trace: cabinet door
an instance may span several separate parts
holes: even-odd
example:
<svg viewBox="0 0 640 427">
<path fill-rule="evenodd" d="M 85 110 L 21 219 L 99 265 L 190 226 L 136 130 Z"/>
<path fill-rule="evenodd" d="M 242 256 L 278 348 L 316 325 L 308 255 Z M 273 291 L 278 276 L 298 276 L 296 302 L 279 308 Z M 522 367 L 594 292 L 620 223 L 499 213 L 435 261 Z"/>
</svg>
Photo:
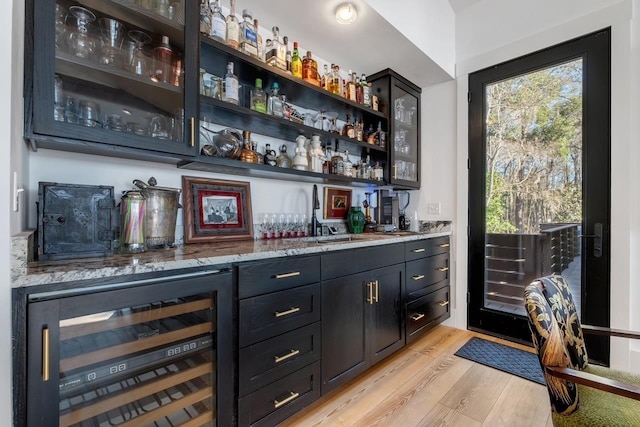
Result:
<svg viewBox="0 0 640 427">
<path fill-rule="evenodd" d="M 397 185 L 408 188 L 420 188 L 420 128 L 419 124 L 420 118 L 420 96 L 408 86 L 392 77 L 390 108 L 391 131 L 390 138 L 390 154 L 391 160 L 390 181 L 391 185 Z"/>
<path fill-rule="evenodd" d="M 184 47 L 194 45 L 197 37 L 197 7 L 186 7 L 186 1 L 164 2 L 113 0 L 56 0 L 28 0 L 27 34 L 33 34 L 32 45 L 28 45 L 28 62 L 26 91 L 27 107 L 27 134 L 45 147 L 66 143 L 73 144 L 74 149 L 89 151 L 91 146 L 99 153 L 101 144 L 176 154 L 194 154 L 190 118 L 196 117 L 197 73 L 193 64 L 197 56 Z M 100 144 L 81 144 L 76 141 Z M 185 28 L 196 28 L 186 33 Z M 109 153 L 114 149 L 102 148 Z M 189 105 L 185 99 L 193 99 Z"/>
<path fill-rule="evenodd" d="M 36 295 L 28 306 L 28 371 L 27 426 L 60 425 L 114 425 L 129 421 L 136 425 L 180 425 L 187 422 L 202 424 L 216 420 L 221 425 L 230 425 L 232 416 L 232 394 L 231 303 L 231 275 L 200 275 L 146 285 L 99 292 L 83 289 L 84 294 L 42 301 Z M 52 298 L 45 294 L 41 298 Z"/>
<path fill-rule="evenodd" d="M 322 374 L 323 382 L 322 393 L 324 394 L 358 375 L 363 372 L 369 367 L 367 339 L 367 316 L 368 312 L 365 307 L 370 296 L 365 284 L 369 282 L 369 272 L 323 281 L 322 286 Z"/>
<path fill-rule="evenodd" d="M 404 328 L 402 308 L 404 289 L 404 263 L 379 269 L 370 272 L 373 301 L 369 306 L 370 314 L 369 320 L 370 338 L 369 348 L 371 359 L 371 366 L 404 346 Z"/>
</svg>

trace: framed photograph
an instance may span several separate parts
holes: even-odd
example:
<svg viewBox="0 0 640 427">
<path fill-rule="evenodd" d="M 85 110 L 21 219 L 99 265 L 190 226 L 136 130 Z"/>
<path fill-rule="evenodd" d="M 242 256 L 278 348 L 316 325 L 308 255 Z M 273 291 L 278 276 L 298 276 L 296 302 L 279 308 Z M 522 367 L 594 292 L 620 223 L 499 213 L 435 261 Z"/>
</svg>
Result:
<svg viewBox="0 0 640 427">
<path fill-rule="evenodd" d="M 346 219 L 349 210 L 351 206 L 352 190 L 328 187 L 325 187 L 324 196 L 324 219 Z"/>
<path fill-rule="evenodd" d="M 184 231 L 185 243 L 197 243 L 249 239 L 253 239 L 252 228 L 250 182 L 244 182 L 210 179 L 198 177 L 182 176 L 184 224 Z"/>
</svg>

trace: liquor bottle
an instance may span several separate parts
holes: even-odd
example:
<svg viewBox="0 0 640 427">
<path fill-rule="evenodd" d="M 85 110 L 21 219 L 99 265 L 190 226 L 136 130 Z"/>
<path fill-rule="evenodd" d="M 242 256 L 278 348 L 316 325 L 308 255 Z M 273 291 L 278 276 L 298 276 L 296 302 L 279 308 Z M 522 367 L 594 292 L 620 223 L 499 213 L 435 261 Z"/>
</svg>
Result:
<svg viewBox="0 0 640 427">
<path fill-rule="evenodd" d="M 294 42 L 293 46 L 293 50 L 291 62 L 291 71 L 294 77 L 302 78 L 302 61 L 299 55 L 298 46 L 298 42 Z"/>
<path fill-rule="evenodd" d="M 355 133 L 355 129 L 351 122 L 349 113 L 348 115 L 347 113 L 347 120 L 343 128 L 343 135 L 348 137 L 351 138 L 355 138 L 356 134 Z"/>
<path fill-rule="evenodd" d="M 366 76 L 364 72 L 361 77 L 361 81 L 360 82 L 362 86 L 363 90 L 363 105 L 366 107 L 371 108 L 371 83 L 366 82 Z"/>
<path fill-rule="evenodd" d="M 255 152 L 251 148 L 251 132 L 247 130 L 243 130 L 243 147 L 241 151 L 240 158 L 241 162 L 252 163 L 257 163 L 257 156 Z"/>
<path fill-rule="evenodd" d="M 311 52 L 307 51 L 306 55 L 302 61 L 302 79 L 312 84 L 319 86 L 317 75 L 317 61 L 313 60 Z"/>
<path fill-rule="evenodd" d="M 334 155 L 330 158 L 331 166 L 331 173 L 339 175 L 343 175 L 344 173 L 344 160 L 342 156 L 339 152 L 336 151 Z"/>
<path fill-rule="evenodd" d="M 279 27 L 275 26 L 272 29 L 272 34 L 271 43 L 265 54 L 267 64 L 271 65 L 286 71 L 287 69 L 287 63 L 286 56 L 287 50 L 285 45 L 281 41 L 279 35 Z"/>
<path fill-rule="evenodd" d="M 232 103 L 237 105 L 239 103 L 238 86 L 238 78 L 234 74 L 234 65 L 232 61 L 227 64 L 227 72 L 224 79 L 225 86 L 223 95 L 222 99 L 223 101 Z"/>
<path fill-rule="evenodd" d="M 331 92 L 337 95 L 342 95 L 342 87 L 340 75 L 339 71 L 339 67 L 340 66 L 336 65 L 333 67 L 332 80 L 332 88 Z"/>
<path fill-rule="evenodd" d="M 364 135 L 364 126 L 363 121 L 359 120 L 355 123 L 354 127 L 356 135 L 356 139 L 361 142 L 362 142 L 364 138 L 363 133 Z"/>
<path fill-rule="evenodd" d="M 276 166 L 276 154 L 275 150 L 271 149 L 270 144 L 266 142 L 265 147 L 264 163 L 269 165 L 272 166 Z"/>
<path fill-rule="evenodd" d="M 356 73 L 354 73 L 354 79 L 356 82 L 356 102 L 361 105 L 364 103 L 363 96 L 364 98 L 363 85 L 362 87 L 361 82 L 358 77 L 357 79 Z"/>
<path fill-rule="evenodd" d="M 261 164 L 265 163 L 264 162 L 264 155 L 258 151 L 258 145 L 257 141 L 251 141 L 251 148 L 254 153 L 255 153 L 256 157 L 256 163 Z"/>
<path fill-rule="evenodd" d="M 209 36 L 211 32 L 211 19 L 212 19 L 210 6 L 209 5 L 209 0 L 201 0 L 200 5 L 200 32 Z"/>
<path fill-rule="evenodd" d="M 355 73 L 353 73 L 349 69 L 348 75 L 350 80 L 347 82 L 346 93 L 346 98 L 352 101 L 356 101 L 356 90 Z"/>
<path fill-rule="evenodd" d="M 211 27 L 210 36 L 222 42 L 226 42 L 226 23 L 220 7 L 219 0 L 215 0 L 213 4 L 211 23 Z"/>
<path fill-rule="evenodd" d="M 329 90 L 327 86 L 328 74 L 329 74 L 328 69 L 328 65 L 326 64 L 324 64 L 324 72 L 322 76 L 321 77 L 321 87 L 326 90 Z"/>
<path fill-rule="evenodd" d="M 288 44 L 288 37 L 284 35 L 283 39 L 283 43 L 285 47 L 285 53 L 286 71 L 290 73 L 291 73 L 292 61 L 292 54 Z"/>
<path fill-rule="evenodd" d="M 162 36 L 161 44 L 154 49 L 154 57 L 155 71 L 154 75 L 157 80 L 158 81 L 167 83 L 171 81 L 172 73 L 172 62 L 173 52 L 170 46 L 168 36 Z"/>
<path fill-rule="evenodd" d="M 349 158 L 349 154 L 348 151 L 345 151 L 345 158 L 346 158 L 343 162 L 343 175 L 349 177 L 353 177 L 353 165 Z"/>
<path fill-rule="evenodd" d="M 262 88 L 262 80 L 258 77 L 255 82 L 255 88 L 251 92 L 251 103 L 250 108 L 255 111 L 263 113 L 267 113 L 267 100 L 266 95 Z"/>
<path fill-rule="evenodd" d="M 243 18 L 240 28 L 240 51 L 255 58 L 258 58 L 258 54 L 257 37 L 253 20 L 251 13 L 248 9 L 244 9 L 242 14 Z"/>
<path fill-rule="evenodd" d="M 293 163 L 292 164 L 292 160 L 287 153 L 287 147 L 284 143 L 280 148 L 280 155 L 277 156 L 276 161 L 276 166 L 283 168 L 291 168 Z"/>
<path fill-rule="evenodd" d="M 226 43 L 231 47 L 235 49 L 239 49 L 240 35 L 240 24 L 235 14 L 235 0 L 230 0 L 230 12 L 226 19 Z"/>
<path fill-rule="evenodd" d="M 384 172 L 382 167 L 379 162 L 376 162 L 374 168 L 374 179 L 377 181 L 382 181 L 384 178 Z"/>
<path fill-rule="evenodd" d="M 259 32 L 259 26 L 258 19 L 254 19 L 254 30 L 257 38 L 257 42 L 258 58 L 260 61 L 265 62 L 264 46 L 263 43 L 262 37 Z"/>
<path fill-rule="evenodd" d="M 271 90 L 271 93 L 268 99 L 267 113 L 281 118 L 283 117 L 283 106 L 282 101 L 279 94 L 279 85 L 277 82 L 273 82 Z"/>
</svg>

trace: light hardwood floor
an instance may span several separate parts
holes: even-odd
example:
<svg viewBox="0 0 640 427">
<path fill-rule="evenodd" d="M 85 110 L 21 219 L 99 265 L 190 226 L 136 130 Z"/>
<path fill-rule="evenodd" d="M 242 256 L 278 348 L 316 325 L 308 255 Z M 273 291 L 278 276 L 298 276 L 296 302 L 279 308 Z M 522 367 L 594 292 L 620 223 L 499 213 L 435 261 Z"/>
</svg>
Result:
<svg viewBox="0 0 640 427">
<path fill-rule="evenodd" d="M 472 335 L 514 346 L 529 351 L 533 349 L 491 337 L 444 326 L 438 326 L 426 336 L 383 361 L 358 378 L 325 396 L 280 425 L 281 427 L 344 426 L 400 426 L 404 427 L 421 426 L 510 426 L 552 427 L 548 395 L 545 387 L 523 379 L 453 355 Z"/>
</svg>

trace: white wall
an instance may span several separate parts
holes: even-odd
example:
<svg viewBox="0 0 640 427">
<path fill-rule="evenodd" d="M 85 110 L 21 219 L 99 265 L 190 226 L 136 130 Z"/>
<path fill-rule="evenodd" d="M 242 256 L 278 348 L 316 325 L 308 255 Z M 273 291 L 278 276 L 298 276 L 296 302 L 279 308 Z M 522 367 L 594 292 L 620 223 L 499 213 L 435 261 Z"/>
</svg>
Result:
<svg viewBox="0 0 640 427">
<path fill-rule="evenodd" d="M 467 120 L 468 110 L 466 100 L 469 73 L 606 27 L 612 26 L 612 221 L 611 326 L 628 330 L 639 322 L 636 308 L 640 302 L 639 294 L 631 285 L 640 279 L 638 268 L 631 263 L 638 248 L 638 218 L 631 212 L 637 212 L 640 195 L 632 184 L 638 181 L 637 161 L 638 154 L 637 142 L 630 136 L 638 134 L 637 118 L 640 113 L 637 97 L 638 84 L 630 76 L 637 76 L 638 64 L 638 30 L 636 21 L 632 32 L 631 20 L 632 6 L 638 7 L 638 0 L 602 1 L 565 0 L 561 2 L 546 0 L 535 2 L 512 2 L 505 0 L 484 0 L 457 15 L 456 30 L 458 102 L 458 199 L 456 220 L 458 224 L 467 224 L 467 174 L 466 159 L 468 155 Z M 629 350 L 628 342 L 615 340 L 612 344 L 611 365 L 618 368 L 640 370 L 640 364 L 630 364 L 630 358 L 638 356 Z M 463 288 L 467 281 L 466 237 L 458 235 L 457 278 L 460 285 L 456 291 L 459 298 L 467 291 Z M 460 327 L 466 326 L 466 313 L 457 312 L 456 324 Z M 632 64 L 636 73 L 631 74 Z"/>
</svg>

